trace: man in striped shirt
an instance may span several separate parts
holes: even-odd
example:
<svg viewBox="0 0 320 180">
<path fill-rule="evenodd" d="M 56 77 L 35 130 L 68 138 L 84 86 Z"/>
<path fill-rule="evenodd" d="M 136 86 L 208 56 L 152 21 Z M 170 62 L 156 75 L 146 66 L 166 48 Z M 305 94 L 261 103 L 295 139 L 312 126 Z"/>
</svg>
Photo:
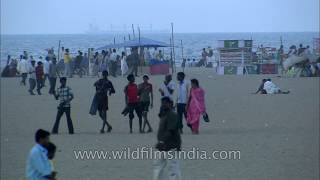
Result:
<svg viewBox="0 0 320 180">
<path fill-rule="evenodd" d="M 56 100 L 59 100 L 60 102 L 59 107 L 58 105 L 58 110 L 55 123 L 53 128 L 52 130 L 52 134 L 57 134 L 61 117 L 65 112 L 67 119 L 67 123 L 69 131 L 69 134 L 74 134 L 74 130 L 72 122 L 70 113 L 71 109 L 71 107 L 70 103 L 74 97 L 70 87 L 66 86 L 66 81 L 67 81 L 66 77 L 64 77 L 60 78 L 61 87 L 57 89 L 57 93 L 55 95 Z"/>
</svg>

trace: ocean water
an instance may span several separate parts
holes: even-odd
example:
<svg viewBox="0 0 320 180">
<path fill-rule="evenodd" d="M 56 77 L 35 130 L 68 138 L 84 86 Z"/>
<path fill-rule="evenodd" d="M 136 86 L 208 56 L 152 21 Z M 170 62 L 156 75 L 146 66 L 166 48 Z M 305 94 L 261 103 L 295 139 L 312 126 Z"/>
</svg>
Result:
<svg viewBox="0 0 320 180">
<path fill-rule="evenodd" d="M 124 39 L 128 40 L 128 35 L 119 34 L 115 35 L 107 34 L 99 34 L 95 35 L 91 34 L 72 34 L 68 35 L 1 35 L 1 66 L 3 67 L 6 61 L 7 55 L 10 55 L 14 57 L 18 57 L 25 50 L 35 57 L 47 55 L 45 49 L 53 47 L 57 53 L 59 39 L 61 42 L 61 46 L 63 46 L 70 49 L 72 53 L 76 53 L 79 49 L 85 52 L 91 47 L 96 48 L 113 43 L 115 38 L 116 43 L 120 43 L 124 41 Z M 309 45 L 312 49 L 313 45 L 313 38 L 319 37 L 319 32 L 283 32 L 281 33 L 187 33 L 189 34 L 179 33 L 174 34 L 174 44 L 177 46 L 181 46 L 181 39 L 183 44 L 183 51 L 184 57 L 193 58 L 199 58 L 202 48 L 210 46 L 214 49 L 217 45 L 217 40 L 238 39 L 252 39 L 255 47 L 262 44 L 266 47 L 280 47 L 280 36 L 282 39 L 285 49 L 287 49 L 292 45 L 298 46 L 301 42 L 304 46 Z M 165 42 L 169 44 L 171 34 L 166 34 L 142 34 L 141 36 Z M 179 62 L 182 56 L 182 47 L 175 47 L 176 61 Z M 163 48 L 164 52 L 168 55 L 170 51 L 170 48 Z"/>
</svg>

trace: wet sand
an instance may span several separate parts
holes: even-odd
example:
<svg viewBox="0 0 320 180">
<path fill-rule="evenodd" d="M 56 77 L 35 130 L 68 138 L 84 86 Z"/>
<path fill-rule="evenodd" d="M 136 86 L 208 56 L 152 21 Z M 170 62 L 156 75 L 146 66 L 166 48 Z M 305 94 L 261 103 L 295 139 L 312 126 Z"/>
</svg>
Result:
<svg viewBox="0 0 320 180">
<path fill-rule="evenodd" d="M 210 123 L 201 122 L 199 135 L 192 135 L 186 125 L 182 137 L 184 151 L 194 147 L 210 152 L 214 150 L 241 150 L 241 160 L 181 160 L 182 175 L 184 180 L 208 180 L 217 179 L 221 180 L 238 179 L 318 179 L 319 175 L 319 78 L 280 78 L 275 75 L 225 76 L 215 76 L 207 69 L 186 69 L 187 78 L 198 78 L 201 85 L 206 91 L 208 113 L 211 119 Z M 118 150 L 127 147 L 135 148 L 145 146 L 153 146 L 156 142 L 156 131 L 158 126 L 159 94 L 157 90 L 164 77 L 160 76 L 151 76 L 151 81 L 154 85 L 155 98 L 154 107 L 148 115 L 155 132 L 149 134 L 138 134 L 138 119 L 134 120 L 134 133 L 129 135 L 128 117 L 124 117 L 120 114 L 124 106 L 123 88 L 127 82 L 125 78 L 110 78 L 116 89 L 116 94 L 109 98 L 109 104 L 108 119 L 113 126 L 113 132 L 106 134 L 100 134 L 101 120 L 96 116 L 88 115 L 89 108 L 94 92 L 93 84 L 96 78 L 75 78 L 68 80 L 68 84 L 73 90 L 75 98 L 72 104 L 72 117 L 76 134 L 68 135 L 65 117 L 60 121 L 60 135 L 51 135 L 51 140 L 57 145 L 58 149 L 55 160 L 55 168 L 58 173 L 58 179 L 90 179 L 133 180 L 152 179 L 152 160 L 76 160 L 72 150 Z M 30 96 L 27 91 L 27 87 L 19 87 L 19 78 L 1 78 L 1 179 L 25 179 L 25 163 L 29 150 L 34 144 L 34 133 L 39 127 L 50 131 L 54 122 L 58 103 L 53 97 L 48 95 L 48 87 L 44 87 L 42 96 Z M 292 91 L 287 95 L 255 95 L 250 93 L 255 91 L 263 77 L 271 77 L 280 88 Z M 136 81 L 141 83 L 141 76 Z"/>
</svg>

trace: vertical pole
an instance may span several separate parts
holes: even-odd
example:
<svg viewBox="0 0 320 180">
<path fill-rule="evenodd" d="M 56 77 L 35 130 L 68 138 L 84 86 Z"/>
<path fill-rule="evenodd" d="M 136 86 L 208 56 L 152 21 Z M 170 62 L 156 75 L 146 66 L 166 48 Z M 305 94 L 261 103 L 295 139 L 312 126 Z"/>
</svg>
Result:
<svg viewBox="0 0 320 180">
<path fill-rule="evenodd" d="M 138 29 L 139 43 L 139 60 L 140 72 L 142 75 L 142 66 L 141 61 L 142 57 L 141 52 L 140 42 L 141 38 L 140 33 L 140 28 L 138 25 Z"/>
<path fill-rule="evenodd" d="M 280 35 L 280 44 L 283 45 L 282 35 L 281 37 Z"/>
<path fill-rule="evenodd" d="M 60 61 L 60 50 L 61 40 L 59 40 L 58 47 L 58 58 L 57 65 Z M 60 73 L 59 75 L 60 71 L 58 69 L 57 75 L 60 76 Z"/>
<path fill-rule="evenodd" d="M 170 64 L 172 71 L 172 75 L 174 73 L 173 64 L 173 55 L 172 50 L 173 52 L 172 44 L 172 40 L 170 37 Z"/>
<path fill-rule="evenodd" d="M 171 31 L 172 29 L 171 34 L 172 38 L 171 36 L 172 42 L 172 50 L 173 58 L 174 68 L 175 66 L 175 55 L 174 44 L 174 40 L 173 27 L 173 23 L 171 23 Z M 175 72 L 175 68 L 174 71 L 172 72 Z"/>
<path fill-rule="evenodd" d="M 183 43 L 181 39 L 181 53 L 182 57 L 181 55 L 182 59 L 182 62 L 184 62 L 184 58 L 183 49 Z M 184 71 L 184 66 L 183 68 L 183 73 Z"/>
<path fill-rule="evenodd" d="M 59 40 L 58 47 L 58 61 L 57 62 L 61 61 L 60 60 L 60 50 L 61 40 Z"/>
<path fill-rule="evenodd" d="M 135 37 L 134 25 L 132 24 L 133 37 L 134 39 Z"/>
</svg>

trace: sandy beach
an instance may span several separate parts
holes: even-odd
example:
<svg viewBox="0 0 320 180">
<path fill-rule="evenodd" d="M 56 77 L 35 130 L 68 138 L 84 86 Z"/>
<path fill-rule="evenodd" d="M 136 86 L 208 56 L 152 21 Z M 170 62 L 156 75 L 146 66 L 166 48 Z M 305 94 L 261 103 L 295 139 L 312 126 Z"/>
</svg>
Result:
<svg viewBox="0 0 320 180">
<path fill-rule="evenodd" d="M 211 180 L 216 179 L 223 180 L 290 179 L 319 179 L 319 78 L 280 78 L 275 75 L 223 76 L 213 75 L 209 69 L 200 68 L 186 69 L 187 79 L 197 78 L 206 92 L 206 98 L 207 109 L 211 123 L 201 122 L 199 135 L 192 135 L 186 125 L 182 137 L 182 149 L 187 150 L 194 147 L 209 151 L 218 150 L 241 150 L 241 160 L 181 160 L 182 180 Z M 113 125 L 113 132 L 104 134 L 100 134 L 101 121 L 98 116 L 92 116 L 88 114 L 90 105 L 94 94 L 93 84 L 98 78 L 78 78 L 68 79 L 68 84 L 73 90 L 75 98 L 72 104 L 72 118 L 76 134 L 72 135 L 68 134 L 66 121 L 64 116 L 60 124 L 60 134 L 51 136 L 51 140 L 57 145 L 58 149 L 54 162 L 59 179 L 68 180 L 99 180 L 103 179 L 118 180 L 133 180 L 152 179 L 152 160 L 77 160 L 74 155 L 73 150 L 118 150 L 128 147 L 135 148 L 144 146 L 151 147 L 156 143 L 156 132 L 159 120 L 157 116 L 160 102 L 160 95 L 157 90 L 165 76 L 150 76 L 150 81 L 154 86 L 155 97 L 154 108 L 150 110 L 149 116 L 154 132 L 149 134 L 139 134 L 137 118 L 134 122 L 134 133 L 129 135 L 128 117 L 124 117 L 120 114 L 124 106 L 124 98 L 123 89 L 127 82 L 124 77 L 111 78 L 117 93 L 109 98 L 108 120 Z M 48 87 L 42 88 L 43 96 L 30 96 L 27 91 L 27 87 L 20 87 L 18 78 L 1 78 L 1 179 L 8 180 L 25 179 L 25 164 L 27 156 L 34 143 L 34 134 L 37 129 L 41 128 L 51 131 L 55 119 L 58 103 L 52 96 L 48 95 Z M 292 91 L 287 95 L 253 95 L 263 77 L 271 78 L 281 89 Z M 143 82 L 140 76 L 135 82 Z"/>
</svg>

